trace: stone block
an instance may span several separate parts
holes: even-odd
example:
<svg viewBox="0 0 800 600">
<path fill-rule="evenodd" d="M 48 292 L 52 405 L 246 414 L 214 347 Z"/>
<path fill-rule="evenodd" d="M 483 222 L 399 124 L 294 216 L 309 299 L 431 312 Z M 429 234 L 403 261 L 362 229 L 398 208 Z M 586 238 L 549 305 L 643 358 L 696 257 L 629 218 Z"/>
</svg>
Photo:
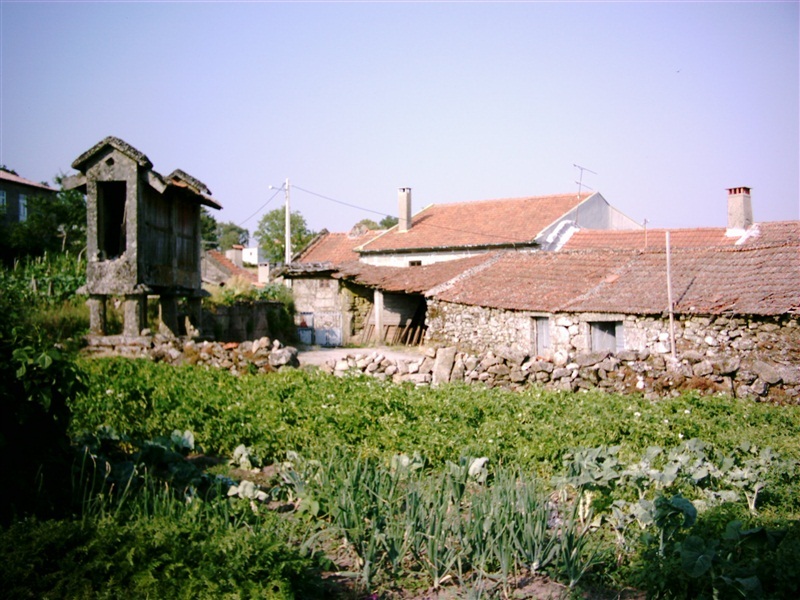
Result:
<svg viewBox="0 0 800 600">
<path fill-rule="evenodd" d="M 446 348 L 439 348 L 434 363 L 432 371 L 432 383 L 437 384 L 446 383 L 450 381 L 450 377 L 455 361 L 456 347 L 448 347 Z"/>
<path fill-rule="evenodd" d="M 781 380 L 781 374 L 777 367 L 763 361 L 755 361 L 751 367 L 753 372 L 763 381 L 768 384 L 773 385 L 779 383 Z"/>
<path fill-rule="evenodd" d="M 610 351 L 597 351 L 578 355 L 574 360 L 578 367 L 586 367 L 595 365 L 606 359 L 610 355 Z"/>
<path fill-rule="evenodd" d="M 728 375 L 734 373 L 739 370 L 741 363 L 741 358 L 735 355 L 733 356 L 724 357 L 712 362 L 712 365 L 715 373 L 722 375 Z"/>
</svg>

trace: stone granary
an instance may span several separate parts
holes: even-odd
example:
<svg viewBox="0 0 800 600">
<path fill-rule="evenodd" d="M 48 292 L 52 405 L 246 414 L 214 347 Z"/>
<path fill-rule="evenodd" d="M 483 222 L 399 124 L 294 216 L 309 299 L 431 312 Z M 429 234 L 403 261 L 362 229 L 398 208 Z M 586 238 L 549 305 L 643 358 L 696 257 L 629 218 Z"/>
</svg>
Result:
<svg viewBox="0 0 800 600">
<path fill-rule="evenodd" d="M 216 209 L 222 208 L 204 184 L 179 169 L 165 177 L 156 172 L 148 157 L 119 138 L 107 137 L 79 156 L 71 165 L 80 173 L 69 177 L 64 187 L 83 191 L 87 197 L 87 281 L 84 292 L 89 296 L 91 335 L 106 335 L 106 305 L 110 296 L 122 297 L 124 304 L 123 335 L 138 337 L 147 326 L 146 309 L 148 295 L 159 295 L 161 324 L 178 335 L 178 298 L 187 298 L 189 319 L 199 328 L 201 296 L 201 205 Z"/>
</svg>

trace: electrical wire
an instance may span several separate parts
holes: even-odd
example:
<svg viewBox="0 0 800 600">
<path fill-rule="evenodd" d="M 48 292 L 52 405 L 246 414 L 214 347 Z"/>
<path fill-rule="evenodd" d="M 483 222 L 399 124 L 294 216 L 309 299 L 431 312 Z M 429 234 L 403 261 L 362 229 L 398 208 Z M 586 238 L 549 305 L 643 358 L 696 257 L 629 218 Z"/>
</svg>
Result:
<svg viewBox="0 0 800 600">
<path fill-rule="evenodd" d="M 265 208 L 283 189 L 283 187 L 276 189 L 275 193 L 260 207 L 252 214 L 244 220 L 237 226 L 241 227 Z"/>
<path fill-rule="evenodd" d="M 527 243 L 533 241 L 529 239 L 513 239 L 475 231 L 427 223 L 426 227 L 473 235 L 477 235 L 507 243 Z M 386 217 L 394 216 L 367 208 L 339 200 L 305 189 L 293 184 L 292 188 L 309 194 L 341 205 Z"/>
</svg>

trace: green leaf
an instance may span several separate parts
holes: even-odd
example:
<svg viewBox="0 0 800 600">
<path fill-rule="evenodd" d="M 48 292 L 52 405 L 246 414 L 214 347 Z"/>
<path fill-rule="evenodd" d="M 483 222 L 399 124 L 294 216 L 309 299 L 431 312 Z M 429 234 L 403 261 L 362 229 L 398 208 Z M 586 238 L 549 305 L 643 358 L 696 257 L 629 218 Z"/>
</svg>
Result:
<svg viewBox="0 0 800 600">
<path fill-rule="evenodd" d="M 692 577 L 696 578 L 701 576 L 708 572 L 712 566 L 718 541 L 714 540 L 707 544 L 703 539 L 697 536 L 689 536 L 683 542 L 680 549 L 681 563 L 683 570 Z"/>
</svg>

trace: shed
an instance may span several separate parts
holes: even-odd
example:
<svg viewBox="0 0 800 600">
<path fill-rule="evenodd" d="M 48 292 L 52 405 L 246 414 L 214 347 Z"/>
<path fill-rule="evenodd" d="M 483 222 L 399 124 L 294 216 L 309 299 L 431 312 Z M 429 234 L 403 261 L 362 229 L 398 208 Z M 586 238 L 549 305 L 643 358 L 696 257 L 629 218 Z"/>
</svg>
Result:
<svg viewBox="0 0 800 600">
<path fill-rule="evenodd" d="M 124 335 L 138 336 L 146 325 L 146 303 L 148 295 L 159 295 L 161 322 L 174 333 L 178 334 L 177 298 L 188 299 L 189 313 L 194 325 L 199 328 L 201 289 L 201 238 L 200 215 L 201 205 L 216 209 L 221 208 L 205 184 L 179 169 L 165 177 L 153 170 L 151 161 L 142 153 L 119 138 L 107 137 L 79 156 L 71 166 L 80 172 L 65 181 L 65 188 L 82 190 L 87 196 L 87 280 L 85 291 L 89 296 L 91 335 L 106 334 L 106 302 L 110 296 L 124 297 Z"/>
</svg>

